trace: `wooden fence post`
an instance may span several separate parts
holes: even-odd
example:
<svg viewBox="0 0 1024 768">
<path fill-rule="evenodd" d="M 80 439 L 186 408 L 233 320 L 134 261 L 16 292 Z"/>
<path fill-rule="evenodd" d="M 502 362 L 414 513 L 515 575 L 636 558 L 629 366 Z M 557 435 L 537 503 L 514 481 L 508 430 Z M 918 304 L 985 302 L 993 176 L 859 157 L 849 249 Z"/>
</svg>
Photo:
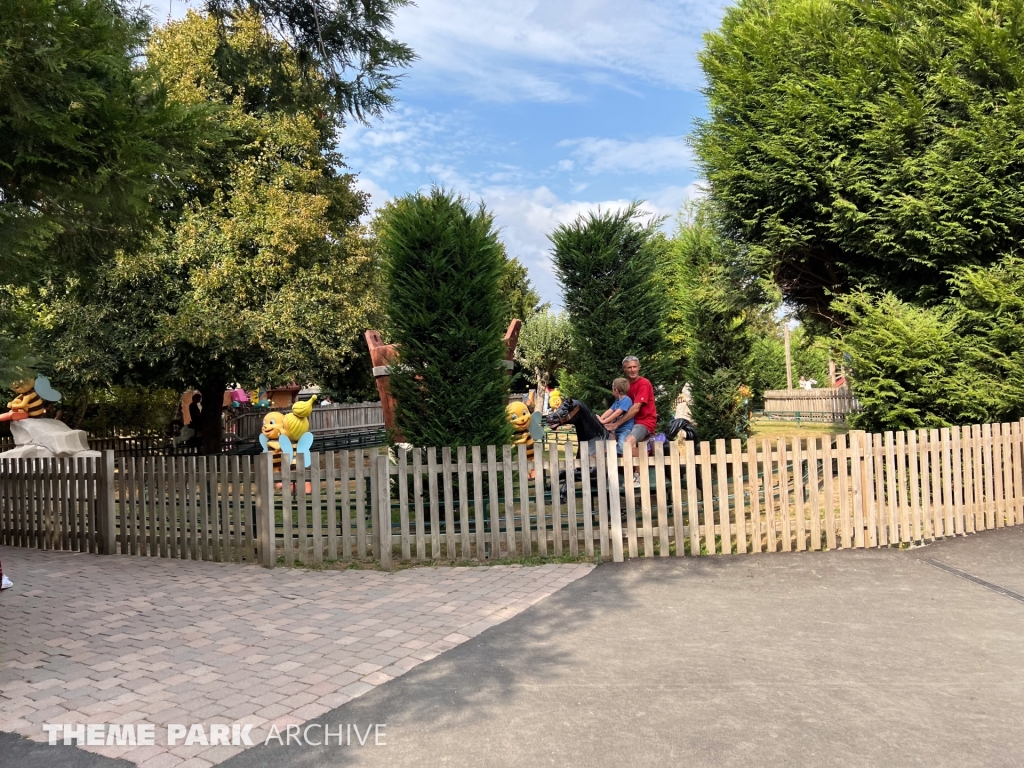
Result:
<svg viewBox="0 0 1024 768">
<path fill-rule="evenodd" d="M 258 560 L 265 568 L 274 568 L 276 564 L 276 530 L 273 461 L 273 453 L 266 452 L 258 455 L 255 462 L 257 478 L 257 497 L 256 506 L 258 526 L 257 533 L 260 551 Z"/>
<path fill-rule="evenodd" d="M 370 474 L 371 494 L 377 514 L 373 521 L 377 529 L 378 551 L 381 568 L 388 571 L 392 570 L 392 538 L 389 465 L 389 457 L 386 452 L 382 455 L 375 451 L 371 456 L 371 470 Z M 447 508 L 445 513 L 448 514 L 451 506 L 451 499 L 446 499 Z M 454 560 L 454 551 L 450 555 Z"/>
<path fill-rule="evenodd" d="M 97 463 L 97 527 L 96 536 L 98 540 L 97 549 L 100 554 L 117 554 L 116 535 L 115 477 L 115 454 L 113 450 L 105 450 Z"/>
</svg>

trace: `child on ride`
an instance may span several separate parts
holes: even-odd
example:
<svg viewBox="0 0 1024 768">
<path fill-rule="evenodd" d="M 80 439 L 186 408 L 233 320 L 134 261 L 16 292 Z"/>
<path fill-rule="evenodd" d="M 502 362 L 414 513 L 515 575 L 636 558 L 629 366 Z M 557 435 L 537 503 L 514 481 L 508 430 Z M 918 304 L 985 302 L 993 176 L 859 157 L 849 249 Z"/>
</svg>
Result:
<svg viewBox="0 0 1024 768">
<path fill-rule="evenodd" d="M 628 395 L 629 383 L 626 378 L 617 378 L 612 383 L 612 390 L 615 400 L 607 411 L 599 417 L 599 421 L 606 426 L 614 421 L 631 408 L 633 404 Z M 634 420 L 630 419 L 620 425 L 615 431 L 618 455 L 622 454 L 624 444 L 634 425 Z"/>
</svg>

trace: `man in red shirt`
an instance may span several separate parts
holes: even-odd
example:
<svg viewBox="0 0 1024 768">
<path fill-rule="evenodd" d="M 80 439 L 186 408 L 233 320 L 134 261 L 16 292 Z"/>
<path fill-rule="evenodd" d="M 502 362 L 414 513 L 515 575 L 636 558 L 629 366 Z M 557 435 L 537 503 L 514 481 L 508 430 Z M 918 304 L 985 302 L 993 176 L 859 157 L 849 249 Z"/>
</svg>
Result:
<svg viewBox="0 0 1024 768">
<path fill-rule="evenodd" d="M 623 359 L 622 368 L 630 384 L 628 395 L 633 404 L 615 423 L 607 426 L 612 433 L 618 425 L 631 419 L 635 421 L 632 431 L 626 439 L 626 446 L 631 446 L 634 457 L 639 455 L 638 443 L 653 435 L 656 427 L 657 415 L 653 387 L 649 380 L 639 375 L 640 365 L 638 358 L 634 356 L 628 356 Z"/>
</svg>

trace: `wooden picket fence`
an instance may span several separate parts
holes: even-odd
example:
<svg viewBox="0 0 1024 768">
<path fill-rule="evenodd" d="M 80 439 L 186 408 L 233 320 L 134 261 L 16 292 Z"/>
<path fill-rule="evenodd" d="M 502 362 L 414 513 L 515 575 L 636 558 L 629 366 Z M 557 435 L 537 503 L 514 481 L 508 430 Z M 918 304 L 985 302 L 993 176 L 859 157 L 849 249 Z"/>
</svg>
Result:
<svg viewBox="0 0 1024 768">
<path fill-rule="evenodd" d="M 379 459 L 376 489 L 382 531 L 390 521 L 391 555 L 402 560 L 417 560 L 582 555 L 612 558 L 777 552 L 906 545 L 1024 523 L 1021 422 L 905 432 L 755 440 L 692 444 L 654 444 L 652 455 L 617 457 L 614 443 L 602 443 L 576 457 L 556 444 L 545 448 L 530 462 L 522 448 L 442 448 L 440 462 L 435 449 L 398 450 L 392 460 Z M 389 559 L 385 541 L 380 559 Z"/>
<path fill-rule="evenodd" d="M 583 445 L 578 458 L 571 443 L 537 445 L 532 462 L 520 446 L 338 451 L 313 455 L 312 467 L 274 473 L 271 456 L 117 457 L 108 450 L 101 459 L 0 460 L 0 542 L 10 545 L 127 555 L 257 563 L 267 565 L 367 559 L 389 569 L 394 562 L 575 556 L 610 559 L 842 549 L 916 544 L 1024 522 L 1024 441 L 1021 422 L 929 430 L 763 440 L 655 445 L 651 455 L 617 457 L 614 442 Z"/>
<path fill-rule="evenodd" d="M 110 500 L 105 497 L 105 471 L 111 471 L 103 459 L 91 458 L 25 459 L 0 459 L 0 543 L 11 546 L 98 553 L 104 551 L 103 524 L 109 519 L 108 510 L 103 505 Z"/>
</svg>

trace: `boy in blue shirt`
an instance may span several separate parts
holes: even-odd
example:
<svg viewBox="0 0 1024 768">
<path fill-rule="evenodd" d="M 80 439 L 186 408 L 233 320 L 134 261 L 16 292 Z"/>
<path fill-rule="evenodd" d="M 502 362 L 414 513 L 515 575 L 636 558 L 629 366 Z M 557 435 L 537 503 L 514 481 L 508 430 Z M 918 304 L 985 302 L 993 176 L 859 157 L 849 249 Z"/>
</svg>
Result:
<svg viewBox="0 0 1024 768">
<path fill-rule="evenodd" d="M 612 390 L 615 400 L 609 409 L 599 417 L 599 421 L 606 426 L 612 423 L 631 408 L 633 404 L 628 394 L 629 390 L 629 381 L 624 378 L 617 378 L 612 383 Z M 615 431 L 618 455 L 622 454 L 624 444 L 634 425 L 635 420 L 631 419 L 619 425 Z"/>
</svg>

